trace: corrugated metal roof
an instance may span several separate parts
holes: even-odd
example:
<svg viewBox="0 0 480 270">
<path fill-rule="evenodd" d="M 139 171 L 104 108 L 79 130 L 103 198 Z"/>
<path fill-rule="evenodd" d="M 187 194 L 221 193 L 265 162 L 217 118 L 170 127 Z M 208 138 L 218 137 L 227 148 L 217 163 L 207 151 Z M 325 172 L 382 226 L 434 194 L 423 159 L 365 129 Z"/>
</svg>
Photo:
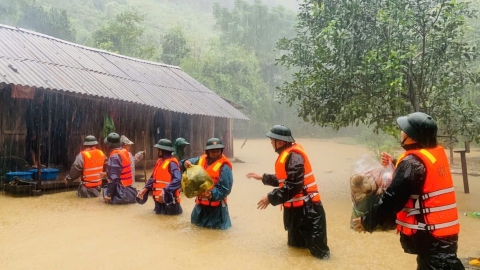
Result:
<svg viewBox="0 0 480 270">
<path fill-rule="evenodd" d="M 31 86 L 51 90 L 71 92 L 90 96 L 120 100 L 186 114 L 193 114 L 247 120 L 248 118 L 219 96 L 185 73 L 178 67 L 145 61 L 82 46 L 24 29 L 16 28 L 0 24 L 0 83 Z"/>
</svg>

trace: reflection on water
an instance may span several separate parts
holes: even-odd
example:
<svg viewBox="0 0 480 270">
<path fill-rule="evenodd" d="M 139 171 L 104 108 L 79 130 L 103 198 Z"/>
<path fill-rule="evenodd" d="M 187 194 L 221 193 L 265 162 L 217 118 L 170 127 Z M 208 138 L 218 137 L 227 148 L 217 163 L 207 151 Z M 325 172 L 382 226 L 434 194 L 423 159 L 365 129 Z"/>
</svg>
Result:
<svg viewBox="0 0 480 270">
<path fill-rule="evenodd" d="M 133 205 L 115 206 L 103 204 L 100 199 L 76 199 L 74 191 L 45 195 L 41 197 L 14 198 L 0 194 L 0 269 L 147 269 L 152 267 L 174 269 L 292 269 L 311 269 L 415 269 L 415 256 L 403 254 L 397 235 L 393 232 L 383 232 L 361 235 L 349 230 L 350 206 L 348 184 L 350 164 L 367 151 L 360 147 L 315 140 L 302 140 L 314 167 L 327 215 L 328 239 L 332 255 L 329 261 L 321 261 L 312 257 L 306 249 L 289 248 L 286 244 L 287 238 L 282 223 L 282 213 L 279 208 L 270 206 L 262 211 L 256 209 L 256 202 L 271 189 L 262 185 L 259 181 L 245 179 L 246 172 L 272 172 L 276 155 L 270 148 L 269 142 L 264 140 L 251 140 L 241 149 L 235 149 L 236 156 L 246 163 L 234 163 L 234 187 L 228 203 L 233 227 L 226 231 L 218 231 L 200 228 L 190 224 L 190 213 L 194 203 L 193 199 L 182 198 L 183 215 L 171 217 L 154 215 L 152 198 L 144 205 Z M 462 216 L 459 257 L 479 256 L 480 251 L 479 238 L 480 220 Z M 478 196 L 480 179 L 471 177 L 471 195 L 459 194 L 460 210 L 464 196 Z M 141 187 L 143 183 L 138 183 L 137 188 Z"/>
</svg>

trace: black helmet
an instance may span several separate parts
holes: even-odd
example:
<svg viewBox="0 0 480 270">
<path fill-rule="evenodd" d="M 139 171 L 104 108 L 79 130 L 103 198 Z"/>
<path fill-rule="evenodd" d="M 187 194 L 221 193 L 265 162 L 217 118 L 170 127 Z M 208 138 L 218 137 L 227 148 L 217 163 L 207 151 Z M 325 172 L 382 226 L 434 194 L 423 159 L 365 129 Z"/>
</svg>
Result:
<svg viewBox="0 0 480 270">
<path fill-rule="evenodd" d="M 294 138 L 292 136 L 291 130 L 287 127 L 283 125 L 275 125 L 266 135 L 267 137 L 287 142 L 291 142 L 291 143 L 295 142 Z"/>
<path fill-rule="evenodd" d="M 421 112 L 416 112 L 406 116 L 402 116 L 397 118 L 397 122 L 400 127 L 408 136 L 414 140 L 423 147 L 428 148 L 437 146 L 437 125 L 431 116 Z"/>
<path fill-rule="evenodd" d="M 87 146 L 97 145 L 98 143 L 98 142 L 94 136 L 93 135 L 89 135 L 84 138 L 84 144 L 82 145 Z"/>
<path fill-rule="evenodd" d="M 208 140 L 206 144 L 205 150 L 220 149 L 224 149 L 225 147 L 220 139 L 216 138 L 212 138 Z"/>
<path fill-rule="evenodd" d="M 110 133 L 104 141 L 106 145 L 110 148 L 117 148 L 121 146 L 120 135 L 116 133 Z"/>
<path fill-rule="evenodd" d="M 174 151 L 173 145 L 171 141 L 167 139 L 161 139 L 153 146 L 156 148 L 172 152 Z"/>
</svg>

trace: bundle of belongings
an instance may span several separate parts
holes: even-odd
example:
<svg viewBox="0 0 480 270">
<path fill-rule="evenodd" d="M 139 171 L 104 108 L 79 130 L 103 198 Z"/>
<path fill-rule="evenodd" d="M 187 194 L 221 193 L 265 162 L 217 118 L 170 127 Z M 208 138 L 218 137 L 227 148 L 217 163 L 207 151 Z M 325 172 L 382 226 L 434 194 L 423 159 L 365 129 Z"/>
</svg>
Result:
<svg viewBox="0 0 480 270">
<path fill-rule="evenodd" d="M 354 228 L 356 224 L 351 221 L 354 219 L 363 216 L 371 207 L 379 201 L 382 195 L 391 183 L 394 169 L 393 164 L 384 167 L 377 161 L 367 155 L 364 155 L 355 163 L 350 181 L 350 185 L 352 204 L 352 213 L 350 221 L 350 228 Z M 394 222 L 387 227 L 383 227 L 384 230 L 395 228 Z"/>
<path fill-rule="evenodd" d="M 182 188 L 183 192 L 187 198 L 192 198 L 212 188 L 214 184 L 213 181 L 206 171 L 200 166 L 196 165 L 192 165 L 191 167 L 186 169 L 182 176 Z"/>
</svg>

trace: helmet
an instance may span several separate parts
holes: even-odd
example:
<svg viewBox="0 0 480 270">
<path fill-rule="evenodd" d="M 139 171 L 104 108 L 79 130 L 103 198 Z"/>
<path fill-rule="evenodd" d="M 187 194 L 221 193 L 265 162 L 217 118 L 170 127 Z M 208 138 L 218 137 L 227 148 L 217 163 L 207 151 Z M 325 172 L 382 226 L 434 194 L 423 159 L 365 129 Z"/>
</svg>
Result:
<svg viewBox="0 0 480 270">
<path fill-rule="evenodd" d="M 98 142 L 94 136 L 93 135 L 89 135 L 84 138 L 84 144 L 82 145 L 87 146 L 97 145 L 98 143 Z"/>
<path fill-rule="evenodd" d="M 206 144 L 205 150 L 220 149 L 224 149 L 225 147 L 220 139 L 216 138 L 212 138 L 208 140 Z"/>
<path fill-rule="evenodd" d="M 185 140 L 186 139 L 179 137 L 181 138 L 177 138 L 175 142 L 175 145 L 179 145 L 177 146 L 184 145 L 190 145 L 190 143 Z"/>
<path fill-rule="evenodd" d="M 132 145 L 135 144 L 124 135 L 121 135 L 120 142 L 121 140 L 122 145 Z"/>
<path fill-rule="evenodd" d="M 287 127 L 283 125 L 276 125 L 265 135 L 270 138 L 287 142 L 295 142 L 294 138 L 292 136 L 291 130 Z"/>
<path fill-rule="evenodd" d="M 172 152 L 174 151 L 173 145 L 171 141 L 167 139 L 161 139 L 153 146 L 156 148 Z"/>
<path fill-rule="evenodd" d="M 110 148 L 117 148 L 121 146 L 120 135 L 116 133 L 110 133 L 105 139 L 105 144 Z"/>
<path fill-rule="evenodd" d="M 428 148 L 437 146 L 437 125 L 431 116 L 421 112 L 416 112 L 406 116 L 402 116 L 397 118 L 397 122 L 399 126 L 408 136 L 414 140 L 423 147 Z"/>
</svg>

